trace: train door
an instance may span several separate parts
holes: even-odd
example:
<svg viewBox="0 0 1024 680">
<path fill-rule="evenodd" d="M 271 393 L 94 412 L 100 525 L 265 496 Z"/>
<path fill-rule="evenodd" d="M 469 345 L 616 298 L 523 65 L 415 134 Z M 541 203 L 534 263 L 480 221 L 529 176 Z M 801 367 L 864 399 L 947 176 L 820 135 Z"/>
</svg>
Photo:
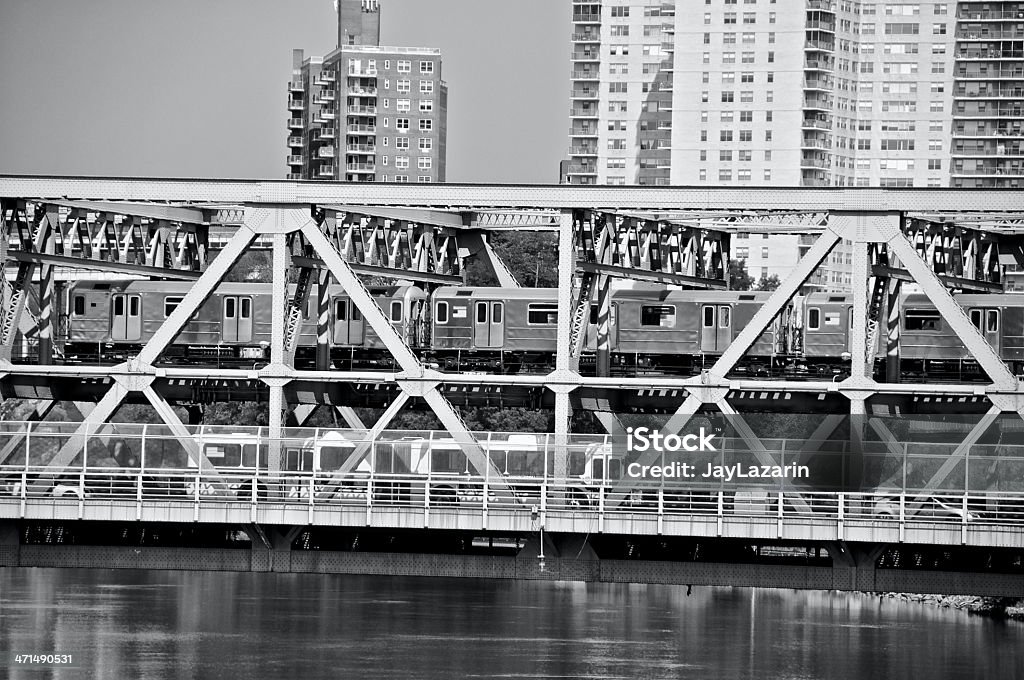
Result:
<svg viewBox="0 0 1024 680">
<path fill-rule="evenodd" d="M 703 305 L 701 314 L 700 352 L 721 352 L 732 342 L 732 322 L 731 307 L 727 305 Z"/>
<path fill-rule="evenodd" d="M 585 349 L 592 350 L 596 349 L 599 337 L 599 305 L 593 302 L 590 307 L 589 324 L 587 328 Z M 618 333 L 617 322 L 618 303 L 614 302 L 610 304 L 609 317 L 608 344 L 613 351 L 617 346 Z"/>
<path fill-rule="evenodd" d="M 487 300 L 479 300 L 475 302 L 474 315 L 474 340 L 476 348 L 500 348 L 504 341 L 504 306 L 503 302 Z"/>
<path fill-rule="evenodd" d="M 113 294 L 111 298 L 111 320 L 110 331 L 111 339 L 117 341 L 132 341 L 141 339 L 142 324 L 141 309 L 141 296 L 131 294 Z"/>
<path fill-rule="evenodd" d="M 969 317 L 973 325 L 978 328 L 992 347 L 997 353 L 1001 351 L 1000 324 L 1000 310 L 993 308 L 970 308 L 968 312 Z"/>
<path fill-rule="evenodd" d="M 334 344 L 347 346 L 351 345 L 358 346 L 363 344 L 364 325 L 363 318 L 359 309 L 347 299 L 337 298 L 334 303 Z"/>
<path fill-rule="evenodd" d="M 427 300 L 421 298 L 410 300 L 410 327 L 411 343 L 413 347 L 422 347 L 429 344 L 429 329 L 427 319 Z"/>
<path fill-rule="evenodd" d="M 253 329 L 252 314 L 252 298 L 248 296 L 224 296 L 222 304 L 222 341 L 227 342 L 251 342 Z"/>
</svg>

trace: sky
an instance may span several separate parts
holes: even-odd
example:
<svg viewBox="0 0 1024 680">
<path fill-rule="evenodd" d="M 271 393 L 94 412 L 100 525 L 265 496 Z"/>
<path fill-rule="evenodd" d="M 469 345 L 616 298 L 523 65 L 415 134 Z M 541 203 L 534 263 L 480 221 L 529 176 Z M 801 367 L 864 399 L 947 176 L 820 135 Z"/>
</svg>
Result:
<svg viewBox="0 0 1024 680">
<path fill-rule="evenodd" d="M 331 0 L 0 0 L 0 174 L 22 174 L 277 179 L 286 175 L 286 84 L 290 78 L 292 48 L 303 48 L 307 56 L 323 56 L 336 46 L 336 17 Z M 449 86 L 447 177 L 450 182 L 557 183 L 559 163 L 568 147 L 570 2 L 564 0 L 382 0 L 382 44 L 441 48 L 444 78 Z"/>
</svg>

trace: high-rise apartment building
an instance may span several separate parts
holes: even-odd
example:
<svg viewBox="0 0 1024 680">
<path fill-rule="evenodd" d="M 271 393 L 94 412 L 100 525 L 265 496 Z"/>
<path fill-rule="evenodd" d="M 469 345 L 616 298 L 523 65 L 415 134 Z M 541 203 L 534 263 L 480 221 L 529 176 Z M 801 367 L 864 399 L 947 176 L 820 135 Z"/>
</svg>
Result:
<svg viewBox="0 0 1024 680">
<path fill-rule="evenodd" d="M 302 50 L 294 50 L 292 79 L 289 85 L 288 179 L 399 182 L 445 182 L 447 86 L 442 78 L 440 50 L 432 48 L 379 46 L 380 28 L 380 6 L 378 0 L 339 0 L 339 48 L 322 58 L 305 58 Z"/>
<path fill-rule="evenodd" d="M 850 0 L 707 0 L 690 2 L 637 0 L 605 0 L 601 2 L 574 2 L 570 159 L 566 180 L 574 183 L 784 186 L 1015 187 L 1024 179 L 1024 2 L 854 2 Z"/>
</svg>

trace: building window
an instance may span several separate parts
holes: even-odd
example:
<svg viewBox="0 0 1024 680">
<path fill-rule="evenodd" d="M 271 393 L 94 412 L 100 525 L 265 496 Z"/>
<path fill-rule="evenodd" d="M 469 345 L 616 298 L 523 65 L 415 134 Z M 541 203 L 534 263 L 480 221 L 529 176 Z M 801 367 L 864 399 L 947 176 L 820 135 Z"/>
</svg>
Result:
<svg viewBox="0 0 1024 680">
<path fill-rule="evenodd" d="M 432 138 L 419 138 L 419 147 L 420 151 L 425 152 L 432 150 Z"/>
<path fill-rule="evenodd" d="M 430 74 L 434 73 L 434 61 L 420 61 L 419 65 L 420 73 L 423 74 Z"/>
<path fill-rule="evenodd" d="M 406 169 L 410 166 L 410 161 L 409 157 L 405 156 L 395 156 L 395 165 L 396 169 Z M 396 181 L 398 181 L 397 178 L 396 176 Z"/>
<path fill-rule="evenodd" d="M 720 169 L 718 177 L 719 181 L 732 181 L 732 173 L 731 169 Z"/>
<path fill-rule="evenodd" d="M 732 161 L 732 150 L 720 150 L 720 154 L 719 161 Z"/>
<path fill-rule="evenodd" d="M 721 130 L 720 133 L 720 141 L 726 141 L 730 142 L 733 141 L 733 131 L 729 130 Z"/>
<path fill-rule="evenodd" d="M 396 91 L 401 94 L 409 93 L 411 88 L 411 80 L 407 79 L 400 79 L 396 81 Z"/>
<path fill-rule="evenodd" d="M 419 100 L 419 110 L 421 113 L 432 112 L 433 110 L 433 100 Z"/>
<path fill-rule="evenodd" d="M 428 119 L 421 119 L 419 122 L 419 131 L 424 132 L 432 130 L 432 120 Z"/>
<path fill-rule="evenodd" d="M 411 108 L 411 99 L 398 99 L 396 102 L 396 109 L 398 113 L 405 112 L 410 112 Z"/>
<path fill-rule="evenodd" d="M 418 169 L 423 170 L 431 169 L 432 165 L 432 158 L 428 157 L 418 157 Z"/>
<path fill-rule="evenodd" d="M 406 149 L 410 148 L 409 139 L 408 137 L 401 136 L 395 138 L 395 145 L 397 149 Z"/>
<path fill-rule="evenodd" d="M 407 175 L 395 175 L 394 180 L 397 183 L 407 183 L 409 180 L 409 176 Z"/>
<path fill-rule="evenodd" d="M 395 127 L 399 130 L 408 131 L 410 127 L 410 119 L 406 118 L 396 118 Z"/>
<path fill-rule="evenodd" d="M 411 60 L 398 60 L 396 66 L 397 72 L 402 73 L 411 73 Z"/>
<path fill-rule="evenodd" d="M 418 176 L 418 182 L 421 183 L 429 183 L 432 181 L 431 176 L 427 175 L 422 175 Z"/>
</svg>

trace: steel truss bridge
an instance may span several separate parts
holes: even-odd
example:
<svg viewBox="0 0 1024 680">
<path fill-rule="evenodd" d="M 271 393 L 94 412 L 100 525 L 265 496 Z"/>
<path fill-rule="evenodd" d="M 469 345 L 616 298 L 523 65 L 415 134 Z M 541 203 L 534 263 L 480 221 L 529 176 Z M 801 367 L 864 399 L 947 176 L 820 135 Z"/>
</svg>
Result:
<svg viewBox="0 0 1024 680">
<path fill-rule="evenodd" d="M 271 555 L 292 545 L 300 526 L 420 531 L 440 539 L 447 532 L 550 532 L 530 543 L 536 550 L 552 542 L 559 577 L 715 582 L 851 588 L 1016 593 L 1024 591 L 1021 571 L 986 573 L 991 552 L 971 563 L 970 550 L 1019 550 L 1022 536 L 1013 495 L 948 485 L 994 420 L 1006 413 L 1024 417 L 1022 384 L 951 295 L 951 291 L 1000 292 L 1004 265 L 1023 264 L 1024 197 L 1017 191 L 866 189 L 716 189 L 624 187 L 346 184 L 303 182 L 0 176 L 0 259 L 5 267 L 0 325 L 0 396 L 36 400 L 30 419 L 44 426 L 57 401 L 75 401 L 83 418 L 41 462 L 28 455 L 32 431 L 9 429 L 0 450 L 0 466 L 16 479 L 0 510 L 10 522 L 0 532 L 0 555 L 10 563 L 27 564 L 66 559 L 25 541 L 44 522 L 215 523 L 244 527 L 267 552 L 249 567 L 286 568 Z M 593 412 L 610 431 L 620 426 L 616 413 L 639 405 L 666 415 L 663 432 L 682 432 L 696 415 L 710 411 L 731 417 L 747 451 L 763 462 L 772 454 L 745 421 L 746 414 L 791 403 L 826 413 L 860 416 L 911 408 L 977 412 L 981 417 L 921 488 L 897 485 L 852 492 L 809 492 L 783 488 L 751 515 L 723 488 L 690 503 L 685 513 L 662 489 L 652 509 L 623 506 L 614 489 L 599 484 L 595 504 L 572 505 L 570 420 L 574 408 Z M 471 254 L 487 264 L 503 287 L 519 284 L 491 247 L 487 235 L 500 230 L 550 230 L 558 240 L 558 319 L 555 371 L 544 375 L 489 375 L 442 372 L 422 363 L 359 278 L 368 275 L 432 286 L 462 282 L 463 259 Z M 608 336 L 612 281 L 621 278 L 706 289 L 728 289 L 728 258 L 736 232 L 802 234 L 812 241 L 798 264 L 731 343 L 697 376 L 612 377 Z M 315 473 L 305 497 L 274 495 L 287 477 L 287 408 L 301 425 L 319 405 L 333 407 L 371 450 L 398 412 L 417 404 L 431 410 L 467 460 L 466 495 L 480 500 L 450 507 L 431 493 L 433 481 L 390 480 L 423 485 L 413 508 L 378 500 L 372 483 L 350 469 L 355 498 L 321 498 Z M 841 240 L 852 245 L 853 313 L 849 375 L 841 380 L 735 378 L 732 369 Z M 191 283 L 188 292 L 133 358 L 114 366 L 76 365 L 63 361 L 55 270 L 60 267 Z M 268 363 L 243 369 L 161 365 L 159 358 L 244 253 L 259 246 L 272 252 L 273 319 Z M 566 560 L 575 539 L 587 535 L 674 538 L 827 544 L 832 566 L 806 565 L 780 573 L 771 561 L 665 568 L 663 558 L 642 567 L 609 557 L 603 569 Z M 880 333 L 887 335 L 890 357 L 899 355 L 898 296 L 904 282 L 916 283 L 976 361 L 986 380 L 973 383 L 907 383 L 897 373 L 878 380 L 871 368 Z M 491 459 L 488 435 L 469 431 L 457 406 L 479 402 L 550 405 L 556 413 L 543 475 L 525 497 Z M 233 397 L 266 399 L 267 465 L 229 483 L 205 454 L 195 429 L 182 422 L 172 406 Z M 86 463 L 88 442 L 124 402 L 149 402 L 191 462 L 181 469 L 94 469 Z M 340 284 L 394 360 L 393 371 L 338 371 L 330 366 L 327 282 Z M 966 551 L 955 569 L 879 580 L 890 551 L 928 544 Z M 315 282 L 319 283 L 316 366 L 295 366 L 299 322 Z M 580 374 L 584 330 L 591 304 L 599 308 L 595 375 Z M 146 481 L 153 476 L 177 483 L 197 477 L 192 497 L 159 498 Z M 421 556 L 411 572 L 483 574 L 477 568 L 432 562 Z M 78 475 L 78 495 L 58 498 L 44 482 Z M 385 407 L 378 421 L 364 424 L 351 407 L 369 404 Z M 883 427 L 872 436 L 893 454 L 905 443 Z M 249 477 L 250 499 L 205 491 L 244 483 Z M 961 510 L 950 515 L 919 512 L 938 499 Z M 33 344 L 32 362 L 14 361 L 19 340 Z M 537 569 L 493 565 L 486 569 L 529 575 Z M 79 544 L 71 561 L 100 560 Z M 95 482 L 109 485 L 106 499 L 89 492 Z M 287 568 L 318 570 L 290 555 Z M 895 514 L 878 517 L 874 510 L 884 501 Z M 1001 508 L 988 518 L 975 506 Z"/>
</svg>

